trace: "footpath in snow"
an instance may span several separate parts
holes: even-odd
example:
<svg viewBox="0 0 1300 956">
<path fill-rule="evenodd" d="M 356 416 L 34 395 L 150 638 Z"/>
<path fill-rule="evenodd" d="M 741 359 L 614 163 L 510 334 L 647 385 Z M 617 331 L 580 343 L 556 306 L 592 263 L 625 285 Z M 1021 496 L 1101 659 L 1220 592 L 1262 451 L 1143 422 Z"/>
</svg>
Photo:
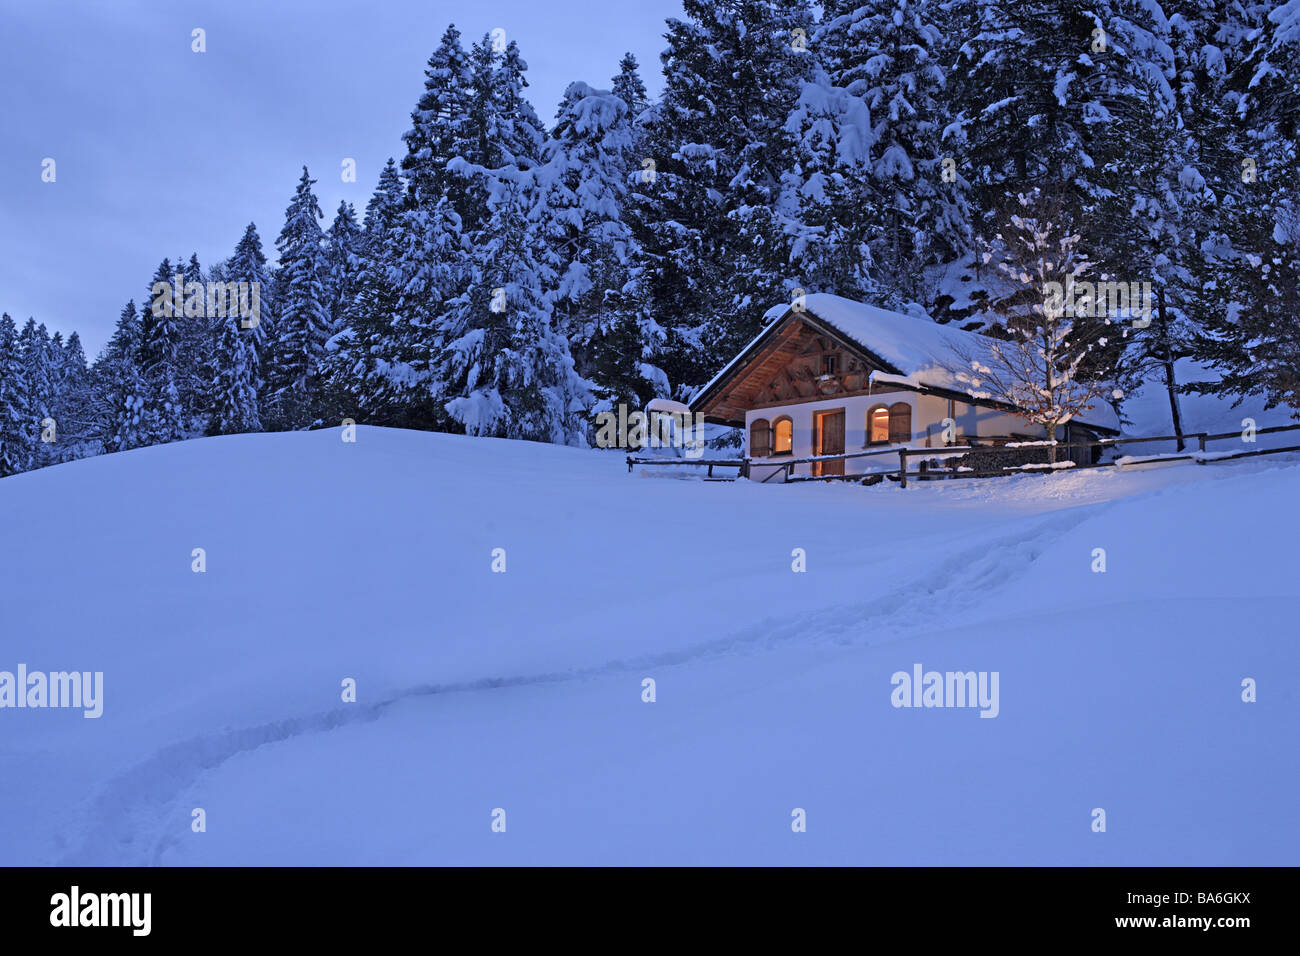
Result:
<svg viewBox="0 0 1300 956">
<path fill-rule="evenodd" d="M 0 480 L 0 670 L 103 672 L 103 716 L 39 708 L 0 709 L 0 863 L 173 864 L 412 863 L 1287 864 L 1300 852 L 1296 607 L 1300 466 L 1291 458 L 897 486 L 713 484 L 628 475 L 621 456 L 541 445 L 363 428 L 349 445 L 334 431 L 204 439 L 82 461 Z M 997 675 L 997 717 L 985 720 L 977 707 L 894 707 L 895 674 L 933 671 Z M 1093 832 L 1094 810 L 1105 809 L 1107 831 Z M 1257 701 L 1242 702 L 1244 680 L 1255 682 Z"/>
</svg>

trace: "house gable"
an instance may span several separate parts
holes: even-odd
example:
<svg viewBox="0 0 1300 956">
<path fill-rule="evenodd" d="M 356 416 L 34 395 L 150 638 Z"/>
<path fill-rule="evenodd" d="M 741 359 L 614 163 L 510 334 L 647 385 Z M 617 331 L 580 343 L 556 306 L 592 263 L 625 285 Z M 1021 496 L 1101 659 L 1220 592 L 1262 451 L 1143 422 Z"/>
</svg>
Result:
<svg viewBox="0 0 1300 956">
<path fill-rule="evenodd" d="M 871 389 L 869 377 L 873 371 L 897 373 L 892 367 L 809 314 L 790 312 L 753 342 L 728 370 L 691 403 L 693 410 L 704 413 L 706 421 L 741 426 L 748 410 L 837 397 L 868 394 Z"/>
</svg>

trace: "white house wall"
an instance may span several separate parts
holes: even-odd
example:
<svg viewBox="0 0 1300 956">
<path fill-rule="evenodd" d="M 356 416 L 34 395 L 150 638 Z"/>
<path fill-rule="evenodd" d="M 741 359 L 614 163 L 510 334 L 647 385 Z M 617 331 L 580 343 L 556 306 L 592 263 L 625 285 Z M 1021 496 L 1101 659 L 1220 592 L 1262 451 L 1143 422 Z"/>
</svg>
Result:
<svg viewBox="0 0 1300 956">
<path fill-rule="evenodd" d="M 750 427 L 756 419 L 766 419 L 771 426 L 778 418 L 790 417 L 793 427 L 792 454 L 753 460 L 750 477 L 754 480 L 781 480 L 782 460 L 814 456 L 814 422 L 816 413 L 844 408 L 845 412 L 845 453 L 853 453 L 868 450 L 867 443 L 867 411 L 878 405 L 890 406 L 902 402 L 912 407 L 912 434 L 909 445 L 939 448 L 945 444 L 942 433 L 944 420 L 950 417 L 955 421 L 957 443 L 963 436 L 992 437 L 1023 435 L 1033 438 L 1045 437 L 1043 430 L 1005 412 L 962 402 L 951 402 L 938 396 L 901 390 L 893 392 L 879 392 L 869 396 L 835 397 L 830 399 L 750 410 L 745 413 L 745 448 L 748 455 Z M 845 460 L 845 473 L 852 475 L 898 467 L 897 456 L 881 455 Z M 794 465 L 795 475 L 810 475 L 812 471 L 809 464 Z"/>
</svg>

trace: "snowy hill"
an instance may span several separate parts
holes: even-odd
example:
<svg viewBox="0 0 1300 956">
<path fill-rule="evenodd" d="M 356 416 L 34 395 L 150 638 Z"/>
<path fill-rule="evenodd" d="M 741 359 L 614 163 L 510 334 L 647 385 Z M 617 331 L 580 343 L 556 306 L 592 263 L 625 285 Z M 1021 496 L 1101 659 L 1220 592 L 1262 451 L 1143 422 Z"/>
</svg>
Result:
<svg viewBox="0 0 1300 956">
<path fill-rule="evenodd" d="M 177 864 L 403 863 L 1286 864 L 1300 852 L 1296 607 L 1300 466 L 1295 457 L 898 487 L 713 484 L 627 474 L 621 456 L 533 444 L 364 428 L 350 445 L 335 431 L 211 438 L 90 459 L 0 480 L 0 671 L 103 671 L 103 716 L 93 720 L 72 709 L 0 709 L 0 863 Z M 923 670 L 998 673 L 996 718 L 972 708 L 893 707 L 893 674 Z M 1258 682 L 1258 703 L 1241 701 L 1244 678 Z M 1107 832 L 1092 832 L 1093 808 L 1106 810 Z M 791 832 L 794 809 L 806 810 L 807 832 Z M 346 678 L 356 680 L 357 702 L 340 699 Z M 492 832 L 495 809 L 505 810 L 506 833 Z M 642 701 L 644 678 L 656 681 L 654 703 Z M 806 553 L 806 573 L 792 571 L 795 548 Z M 506 573 L 492 571 L 496 548 L 505 549 Z M 205 811 L 206 832 L 192 831 L 194 809 Z"/>
</svg>

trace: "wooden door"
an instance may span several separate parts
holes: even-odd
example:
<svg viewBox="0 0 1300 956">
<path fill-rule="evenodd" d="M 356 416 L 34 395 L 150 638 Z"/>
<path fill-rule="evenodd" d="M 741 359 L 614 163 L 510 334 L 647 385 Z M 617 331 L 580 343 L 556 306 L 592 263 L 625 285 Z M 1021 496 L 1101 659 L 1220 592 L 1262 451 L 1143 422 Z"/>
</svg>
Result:
<svg viewBox="0 0 1300 956">
<path fill-rule="evenodd" d="M 843 454 L 845 450 L 845 409 L 816 413 L 816 452 L 818 456 Z M 819 475 L 844 475 L 844 459 L 817 463 L 815 473 Z"/>
</svg>

